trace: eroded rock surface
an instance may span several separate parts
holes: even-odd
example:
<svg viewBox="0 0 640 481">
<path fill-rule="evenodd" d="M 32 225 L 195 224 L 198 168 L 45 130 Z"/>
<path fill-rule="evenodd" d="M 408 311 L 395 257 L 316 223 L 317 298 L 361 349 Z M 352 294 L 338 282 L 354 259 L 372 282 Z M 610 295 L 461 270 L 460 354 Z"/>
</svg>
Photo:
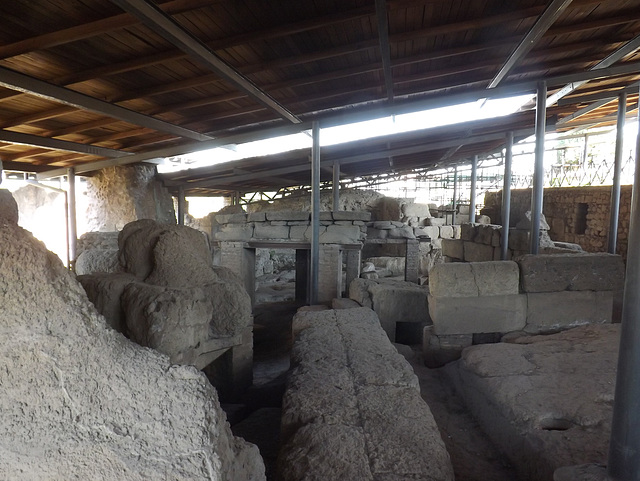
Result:
<svg viewBox="0 0 640 481">
<path fill-rule="evenodd" d="M 207 238 L 199 231 L 185 226 L 165 225 L 146 218 L 126 225 L 118 236 L 119 258 L 125 274 L 81 276 L 80 279 L 90 298 L 115 329 L 119 329 L 141 345 L 151 347 L 170 356 L 172 362 L 194 365 L 202 369 L 216 357 L 213 353 L 242 343 L 242 336 L 251 325 L 251 300 L 237 275 L 225 267 L 213 266 Z M 225 338 L 215 346 L 209 341 Z"/>
<path fill-rule="evenodd" d="M 192 367 L 171 365 L 167 357 L 157 352 L 137 346 L 106 326 L 105 322 L 88 300 L 81 286 L 54 255 L 28 233 L 13 223 L 0 223 L 0 366 L 1 391 L 0 403 L 0 471 L 2 479 L 21 480 L 50 480 L 73 479 L 109 480 L 190 479 L 235 481 L 264 479 L 264 466 L 255 447 L 232 435 L 213 388 L 202 374 Z"/>
<path fill-rule="evenodd" d="M 299 311 L 293 322 L 293 330 L 296 337 L 292 353 L 292 368 L 283 402 L 282 437 L 285 444 L 281 452 L 280 468 L 283 481 L 346 479 L 361 481 L 408 480 L 453 481 L 453 472 L 449 458 L 430 410 L 420 395 L 418 381 L 411 367 L 388 340 L 374 312 L 366 307 L 340 310 Z"/>
<path fill-rule="evenodd" d="M 553 470 L 562 466 L 606 462 L 610 432 L 620 325 L 588 325 L 553 335 L 516 338 L 513 342 L 475 346 L 465 349 L 461 361 L 447 365 L 446 370 L 451 374 L 471 411 L 494 442 L 510 459 L 523 479 L 538 481 L 553 479 Z"/>
</svg>

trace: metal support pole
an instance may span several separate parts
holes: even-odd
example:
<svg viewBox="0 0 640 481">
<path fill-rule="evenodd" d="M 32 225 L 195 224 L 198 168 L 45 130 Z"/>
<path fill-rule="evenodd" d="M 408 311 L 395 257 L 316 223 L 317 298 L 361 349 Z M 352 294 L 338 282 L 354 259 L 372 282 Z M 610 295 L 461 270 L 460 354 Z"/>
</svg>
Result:
<svg viewBox="0 0 640 481">
<path fill-rule="evenodd" d="M 475 223 L 476 217 L 476 198 L 477 176 L 477 172 L 478 156 L 474 155 L 472 160 L 471 179 L 470 197 L 469 214 L 469 223 Z"/>
<path fill-rule="evenodd" d="M 455 225 L 456 221 L 457 195 L 457 166 L 455 166 L 454 169 L 453 193 L 452 208 L 452 225 Z"/>
<path fill-rule="evenodd" d="M 75 177 L 75 169 L 72 167 L 67 170 L 68 186 L 68 201 L 69 223 L 69 232 L 68 236 L 69 250 L 69 269 L 75 271 L 76 254 L 77 246 L 77 231 L 76 212 Z"/>
<path fill-rule="evenodd" d="M 178 192 L 178 225 L 184 225 L 185 221 L 186 207 L 186 201 L 184 187 L 179 185 Z"/>
<path fill-rule="evenodd" d="M 310 277 L 310 305 L 317 304 L 319 289 L 319 229 L 320 225 L 319 221 L 320 205 L 320 147 L 319 140 L 320 130 L 318 121 L 314 121 L 312 125 L 312 136 L 313 140 L 311 158 L 311 180 L 312 186 L 311 209 L 311 254 Z"/>
<path fill-rule="evenodd" d="M 512 161 L 513 139 L 513 132 L 508 132 L 506 140 L 505 154 L 504 174 L 502 196 L 502 221 L 501 244 L 501 260 L 508 260 L 508 252 L 509 230 L 510 220 L 511 198 L 511 171 Z"/>
<path fill-rule="evenodd" d="M 340 188 L 339 184 L 340 174 L 340 162 L 334 162 L 333 167 L 333 179 L 332 183 L 333 203 L 333 211 L 340 211 L 339 200 L 340 196 L 339 193 Z"/>
<path fill-rule="evenodd" d="M 535 161 L 532 190 L 531 207 L 530 254 L 539 254 L 540 221 L 543 208 L 544 166 L 546 115 L 546 103 L 547 89 L 546 82 L 538 82 L 537 87 L 536 114 L 535 127 Z"/>
<path fill-rule="evenodd" d="M 612 425 L 607 472 L 611 481 L 624 481 L 640 479 L 640 405 L 640 191 L 640 118 L 640 110 L 638 116 L 639 131 L 636 141 L 635 171 L 631 207 L 625 282 L 619 355 Z"/>
<path fill-rule="evenodd" d="M 622 157 L 622 153 L 624 138 L 624 130 L 626 110 L 626 102 L 627 96 L 625 92 L 619 93 L 618 103 L 617 126 L 614 165 L 614 170 L 613 183 L 611 191 L 610 216 L 608 243 L 608 253 L 615 254 L 617 245 L 617 234 L 619 215 L 620 204 Z"/>
</svg>

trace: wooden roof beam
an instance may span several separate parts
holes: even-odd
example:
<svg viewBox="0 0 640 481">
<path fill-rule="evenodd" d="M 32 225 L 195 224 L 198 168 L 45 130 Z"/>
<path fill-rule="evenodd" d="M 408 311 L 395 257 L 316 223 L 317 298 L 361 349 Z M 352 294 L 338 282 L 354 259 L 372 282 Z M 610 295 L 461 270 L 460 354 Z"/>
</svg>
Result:
<svg viewBox="0 0 640 481">
<path fill-rule="evenodd" d="M 182 110 L 225 102 L 246 97 L 243 93 L 235 92 L 166 105 L 142 111 L 145 115 L 153 115 Z M 437 58 L 476 51 L 480 49 L 490 49 L 516 39 L 511 37 L 485 45 L 463 49 L 458 48 L 446 49 L 440 54 L 433 56 L 418 55 L 408 58 L 395 60 L 392 65 L 394 67 L 424 62 Z M 10 119 L 0 124 L 0 126 L 5 128 L 63 115 L 74 111 L 74 109 L 66 107 L 59 108 Z M 84 130 L 106 126 L 120 121 L 109 118 L 105 118 L 79 125 L 47 132 L 42 135 L 54 137 L 75 133 Z M 551 52 L 563 53 L 569 51 L 601 45 L 601 40 L 595 39 L 589 41 L 560 45 L 540 52 L 530 57 L 533 59 Z M 166 91 L 170 91 L 184 87 L 191 87 L 212 81 L 214 77 L 217 81 L 220 78 L 214 75 L 206 75 L 207 79 L 201 82 L 194 79 L 176 82 L 174 88 L 171 83 L 161 87 Z M 468 71 L 493 67 L 493 62 L 484 61 L 476 64 L 467 64 L 464 71 Z M 431 78 L 459 73 L 459 69 L 455 68 L 432 72 Z M 295 84 L 281 83 L 267 86 L 270 91 L 298 86 L 304 84 Z M 131 94 L 126 94 L 111 101 L 118 102 L 145 97 L 141 91 L 139 98 Z M 363 73 L 371 69 L 362 70 L 355 68 L 344 73 Z M 374 70 L 379 69 L 379 64 L 372 66 Z M 239 109 L 238 114 L 244 113 L 243 109 Z M 313 77 L 315 81 L 322 80 L 317 77 Z M 255 108 L 247 111 L 256 112 Z M 325 79 L 328 74 L 323 74 Z"/>
<path fill-rule="evenodd" d="M 72 27 L 28 38 L 8 44 L 0 46 L 0 58 L 9 58 L 30 52 L 54 47 L 96 36 L 118 29 L 137 24 L 136 20 L 126 13 L 99 20 L 85 23 Z M 211 0 L 174 0 L 160 4 L 158 7 L 171 14 L 177 14 L 202 7 L 211 4 Z"/>
<path fill-rule="evenodd" d="M 208 136 L 149 116 L 108 103 L 75 91 L 54 85 L 26 75 L 4 68 L 0 66 L 0 86 L 33 95 L 70 106 L 78 109 L 85 110 L 119 119 L 137 125 L 172 134 L 178 137 L 184 137 L 199 141 L 210 140 Z"/>
<path fill-rule="evenodd" d="M 168 41 L 185 52 L 191 57 L 206 65 L 210 70 L 224 78 L 236 88 L 244 92 L 257 102 L 265 106 L 279 116 L 295 124 L 301 122 L 294 114 L 247 78 L 216 55 L 205 45 L 199 40 L 188 32 L 170 17 L 163 12 L 154 5 L 144 0 L 111 0 L 116 4 L 138 18 L 145 24 Z"/>
<path fill-rule="evenodd" d="M 636 51 L 640 46 L 640 34 L 616 50 L 594 66 L 588 70 L 596 70 L 606 68 L 630 54 Z M 568 84 L 547 98 L 547 107 L 552 105 L 562 98 L 588 82 L 589 80 L 585 79 L 585 80 Z"/>
<path fill-rule="evenodd" d="M 393 78 L 391 66 L 391 61 L 389 39 L 388 18 L 386 0 L 375 0 L 377 24 L 378 26 L 378 34 L 381 57 L 384 75 L 384 82 L 388 101 L 392 102 L 394 97 L 393 86 Z"/>
<path fill-rule="evenodd" d="M 0 130 L 0 141 L 55 150 L 61 150 L 98 156 L 112 158 L 118 158 L 130 155 L 129 153 L 117 150 L 100 147 L 38 136 L 22 133 L 4 130 Z"/>
<path fill-rule="evenodd" d="M 570 4 L 573 0 L 552 0 L 552 1 L 523 38 L 513 51 L 489 84 L 488 89 L 497 87 L 500 83 L 517 64 L 535 45 L 538 41 Z"/>
</svg>

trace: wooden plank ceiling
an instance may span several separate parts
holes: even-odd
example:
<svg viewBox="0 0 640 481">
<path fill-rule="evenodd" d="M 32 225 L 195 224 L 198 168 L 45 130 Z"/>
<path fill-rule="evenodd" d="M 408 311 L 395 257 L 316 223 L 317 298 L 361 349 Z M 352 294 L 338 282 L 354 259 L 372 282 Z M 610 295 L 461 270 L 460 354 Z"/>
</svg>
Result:
<svg viewBox="0 0 640 481">
<path fill-rule="evenodd" d="M 549 106 L 548 118 L 566 131 L 588 123 L 613 122 L 619 89 L 629 88 L 628 110 L 636 109 L 640 76 L 640 0 L 282 0 L 274 3 L 257 0 L 172 0 L 155 3 L 148 0 L 13 0 L 0 3 L 0 157 L 6 169 L 53 173 L 70 166 L 87 171 L 115 163 L 145 160 L 267 136 L 276 128 L 286 132 L 308 128 L 313 119 L 325 126 L 428 106 L 489 97 L 514 85 L 514 93 L 531 91 L 531 82 L 548 78 L 550 96 L 565 86 L 565 75 L 611 67 L 614 75 L 575 85 Z M 500 148 L 499 134 L 514 128 L 524 131 L 533 127 L 533 112 L 523 112 L 507 118 L 324 149 L 324 161 L 348 159 L 342 170 L 354 176 L 382 172 L 393 162 L 407 169 L 451 162 Z M 206 169 L 187 179 L 176 173 L 167 183 L 190 182 L 193 193 L 223 192 L 225 182 L 205 183 L 218 171 L 233 190 L 266 190 L 285 179 L 302 183 L 307 173 L 290 169 L 308 160 L 300 153 L 244 161 L 236 166 L 236 180 L 222 167 Z M 265 179 L 260 170 L 289 168 L 288 172 Z"/>
</svg>

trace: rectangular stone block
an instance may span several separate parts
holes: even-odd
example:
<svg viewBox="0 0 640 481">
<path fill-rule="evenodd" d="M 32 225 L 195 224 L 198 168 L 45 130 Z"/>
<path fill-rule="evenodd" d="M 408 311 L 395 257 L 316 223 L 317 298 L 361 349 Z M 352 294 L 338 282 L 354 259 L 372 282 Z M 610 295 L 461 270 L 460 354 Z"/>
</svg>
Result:
<svg viewBox="0 0 640 481">
<path fill-rule="evenodd" d="M 461 239 L 467 241 L 473 241 L 477 235 L 477 231 L 478 225 L 476 224 L 467 223 L 461 225 Z"/>
<path fill-rule="evenodd" d="M 464 241 L 457 239 L 442 239 L 442 254 L 451 258 L 462 260 L 464 259 Z"/>
<path fill-rule="evenodd" d="M 473 242 L 494 246 L 495 247 L 500 245 L 501 226 L 489 224 L 484 225 L 480 223 L 477 227 L 476 235 Z"/>
<path fill-rule="evenodd" d="M 275 226 L 263 224 L 257 224 L 254 231 L 254 237 L 260 239 L 288 239 L 290 227 L 285 225 L 281 226 Z"/>
<path fill-rule="evenodd" d="M 591 323 L 608 323 L 612 322 L 613 300 L 613 291 L 561 291 L 563 292 L 527 293 L 527 320 L 525 330 L 529 332 L 540 332 L 551 331 Z"/>
<path fill-rule="evenodd" d="M 319 217 L 320 221 L 328 221 L 332 222 L 333 220 L 332 212 L 328 211 L 322 211 L 319 213 Z"/>
<path fill-rule="evenodd" d="M 350 226 L 328 225 L 326 232 L 320 234 L 320 243 L 346 244 L 353 243 L 358 243 L 360 240 L 360 228 L 357 226 Z"/>
<path fill-rule="evenodd" d="M 428 300 L 430 313 L 434 326 L 434 334 L 439 335 L 485 333 L 499 332 L 504 333 L 521 330 L 526 326 L 527 296 L 523 294 L 510 295 L 475 297 L 435 297 L 430 294 Z"/>
<path fill-rule="evenodd" d="M 493 262 L 459 263 L 437 264 L 430 270 L 430 294 L 436 297 L 464 297 L 510 295 L 519 293 L 519 269 L 517 263 L 510 261 L 493 261 Z"/>
<path fill-rule="evenodd" d="M 413 229 L 415 237 L 419 237 L 428 238 L 434 239 L 426 232 L 425 227 L 414 227 Z"/>
<path fill-rule="evenodd" d="M 478 296 L 487 296 L 519 294 L 519 278 L 520 274 L 518 264 L 512 261 L 494 261 L 488 262 L 471 263 L 472 269 L 478 289 Z"/>
<path fill-rule="evenodd" d="M 530 252 L 530 233 L 528 230 L 514 229 L 509 229 L 509 248 L 517 251 L 521 251 Z"/>
<path fill-rule="evenodd" d="M 340 221 L 360 221 L 367 222 L 371 220 L 371 213 L 367 211 L 333 211 L 332 216 L 333 220 Z"/>
<path fill-rule="evenodd" d="M 247 241 L 252 238 L 254 229 L 253 224 L 230 224 L 221 226 L 219 231 L 215 233 L 215 240 L 222 241 Z"/>
<path fill-rule="evenodd" d="M 430 294 L 435 297 L 467 297 L 478 296 L 478 288 L 473 273 L 471 264 L 467 263 L 449 263 L 445 264 L 435 264 L 429 273 L 429 286 Z"/>
<path fill-rule="evenodd" d="M 467 262 L 478 262 L 493 261 L 493 247 L 489 245 L 474 243 L 476 242 L 464 241 L 464 260 Z"/>
<path fill-rule="evenodd" d="M 271 212 L 266 212 L 266 219 L 270 221 L 298 221 L 309 220 L 310 217 L 310 213 L 305 211 L 273 211 Z"/>
<path fill-rule="evenodd" d="M 248 216 L 248 221 L 251 222 L 263 222 L 266 220 L 266 216 L 265 212 L 255 212 L 253 213 L 249 213 Z"/>
<path fill-rule="evenodd" d="M 459 225 L 452 225 L 453 233 L 453 238 L 456 239 L 460 239 L 461 237 L 461 226 Z"/>
<path fill-rule="evenodd" d="M 449 225 L 445 225 L 447 226 L 440 226 L 439 229 L 439 236 L 444 239 L 452 239 L 454 234 L 453 231 L 453 226 Z"/>
<path fill-rule="evenodd" d="M 441 226 L 445 225 L 446 221 L 446 219 L 442 218 L 437 218 L 431 217 L 433 218 L 426 218 L 424 221 L 425 226 Z"/>
<path fill-rule="evenodd" d="M 403 204 L 401 209 L 404 215 L 408 217 L 429 218 L 431 217 L 430 209 L 428 204 L 416 203 L 407 203 Z"/>
<path fill-rule="evenodd" d="M 621 256 L 611 254 L 599 253 L 597 254 L 578 254 L 524 255 L 518 262 L 520 266 L 522 288 L 524 292 L 583 291 L 599 291 L 618 290 L 623 288 L 624 284 L 625 267 Z"/>
<path fill-rule="evenodd" d="M 237 213 L 239 214 L 220 214 L 216 215 L 215 220 L 220 224 L 234 224 L 243 223 L 247 222 L 247 214 Z"/>
</svg>

